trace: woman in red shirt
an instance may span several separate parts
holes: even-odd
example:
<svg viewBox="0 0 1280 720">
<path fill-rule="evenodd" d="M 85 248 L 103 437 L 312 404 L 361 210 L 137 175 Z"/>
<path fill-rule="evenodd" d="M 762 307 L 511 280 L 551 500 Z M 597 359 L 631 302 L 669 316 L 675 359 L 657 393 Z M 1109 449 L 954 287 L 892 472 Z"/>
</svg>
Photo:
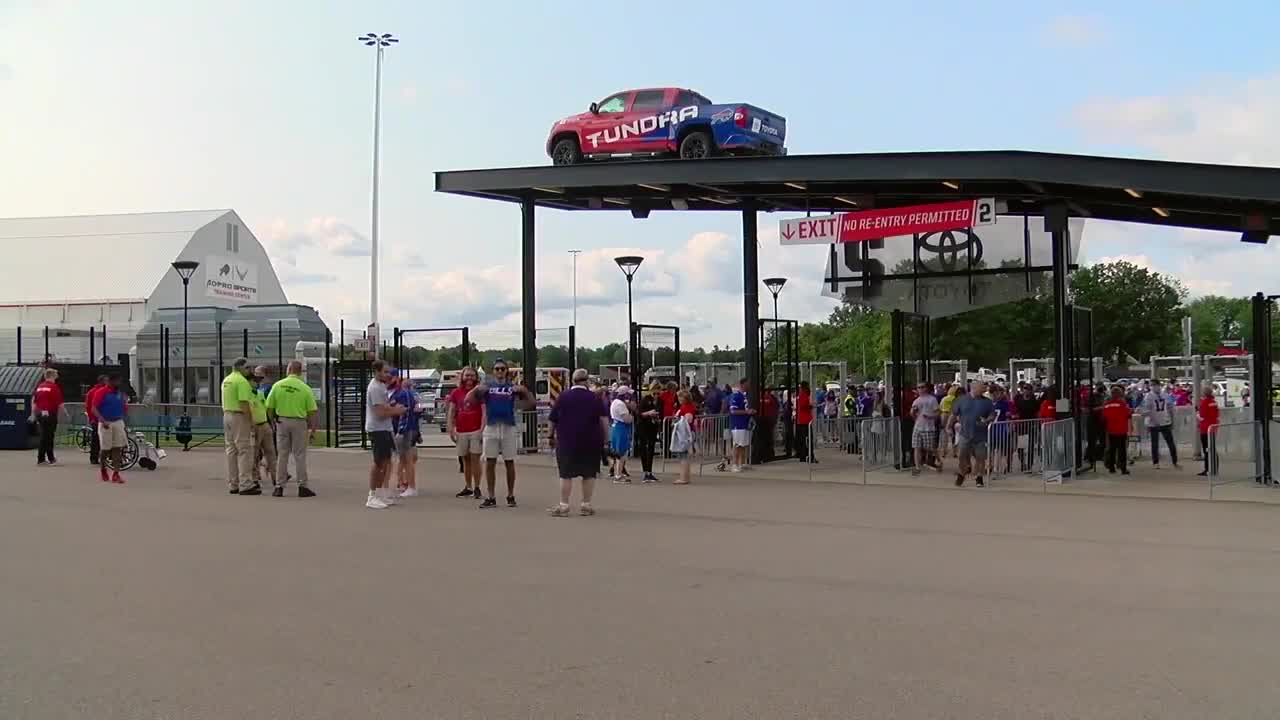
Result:
<svg viewBox="0 0 1280 720">
<path fill-rule="evenodd" d="M 813 420 L 813 410 L 810 384 L 806 381 L 801 381 L 796 400 L 796 425 L 795 436 L 797 444 L 797 458 L 803 462 L 810 461 L 809 444 L 810 427 Z"/>
<path fill-rule="evenodd" d="M 678 460 L 680 465 L 679 476 L 672 484 L 679 485 L 689 484 L 691 476 L 691 456 L 695 449 L 694 444 L 697 408 L 688 389 L 681 389 L 676 393 L 679 404 L 675 413 L 675 423 L 672 427 L 672 437 L 669 449 L 673 458 Z"/>
<path fill-rule="evenodd" d="M 1042 420 L 1048 421 L 1056 419 L 1057 415 L 1056 410 L 1056 393 L 1055 388 L 1051 387 L 1046 389 L 1042 395 L 1038 416 Z"/>
<path fill-rule="evenodd" d="M 1208 476 L 1210 468 L 1209 439 L 1210 428 L 1220 423 L 1220 416 L 1219 407 L 1214 396 L 1214 388 L 1212 383 L 1205 383 L 1202 392 L 1197 414 L 1199 435 L 1204 463 L 1204 468 L 1197 476 Z"/>
</svg>

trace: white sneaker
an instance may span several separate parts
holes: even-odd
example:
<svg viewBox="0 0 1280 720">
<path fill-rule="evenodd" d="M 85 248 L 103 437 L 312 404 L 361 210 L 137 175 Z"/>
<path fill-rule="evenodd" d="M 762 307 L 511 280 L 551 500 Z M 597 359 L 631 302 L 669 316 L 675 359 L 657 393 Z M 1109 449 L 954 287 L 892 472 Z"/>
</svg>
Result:
<svg viewBox="0 0 1280 720">
<path fill-rule="evenodd" d="M 412 498 L 418 496 L 418 492 L 415 487 L 410 487 L 401 492 L 398 497 L 403 498 Z"/>
<path fill-rule="evenodd" d="M 373 494 L 369 494 L 365 507 L 371 509 L 387 509 L 389 506 L 380 498 Z"/>
<path fill-rule="evenodd" d="M 741 473 L 743 468 L 740 466 L 734 465 L 729 468 L 729 472 L 734 473 Z"/>
<path fill-rule="evenodd" d="M 394 506 L 398 504 L 398 499 L 392 493 L 388 492 L 380 498 L 383 503 L 388 506 Z"/>
</svg>

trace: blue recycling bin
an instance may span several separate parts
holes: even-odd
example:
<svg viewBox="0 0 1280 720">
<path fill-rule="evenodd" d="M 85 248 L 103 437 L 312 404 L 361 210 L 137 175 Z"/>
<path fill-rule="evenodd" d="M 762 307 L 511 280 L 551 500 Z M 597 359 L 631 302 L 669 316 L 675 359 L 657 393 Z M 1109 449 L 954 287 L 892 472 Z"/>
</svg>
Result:
<svg viewBox="0 0 1280 720">
<path fill-rule="evenodd" d="M 31 411 L 31 398 L 44 370 L 37 366 L 0 366 L 0 449 L 28 450 L 35 446 L 37 439 L 29 422 Z"/>
</svg>

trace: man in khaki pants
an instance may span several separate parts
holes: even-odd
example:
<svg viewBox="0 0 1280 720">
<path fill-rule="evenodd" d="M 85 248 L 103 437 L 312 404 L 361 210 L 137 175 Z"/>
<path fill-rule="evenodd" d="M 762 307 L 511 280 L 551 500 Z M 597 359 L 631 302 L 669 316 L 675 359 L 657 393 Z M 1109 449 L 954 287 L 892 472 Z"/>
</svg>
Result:
<svg viewBox="0 0 1280 720">
<path fill-rule="evenodd" d="M 275 497 L 284 497 L 284 487 L 288 481 L 288 464 L 290 456 L 294 458 L 295 471 L 298 482 L 298 497 L 312 497 L 316 494 L 309 488 L 306 461 L 306 452 L 316 424 L 317 406 L 313 391 L 302 378 L 303 364 L 296 360 L 289 363 L 287 377 L 273 384 L 266 401 L 268 413 L 277 420 L 278 462 L 276 473 L 278 483 L 271 494 Z"/>
<path fill-rule="evenodd" d="M 262 469 L 265 468 L 273 488 L 277 486 L 276 473 L 277 458 L 273 424 L 269 420 L 266 404 L 267 392 L 263 387 L 270 382 L 270 369 L 264 365 L 259 365 L 253 370 L 251 405 L 253 428 L 253 442 L 255 451 L 252 474 L 254 484 L 260 486 Z"/>
<path fill-rule="evenodd" d="M 253 388 L 247 376 L 251 372 L 244 357 L 234 359 L 231 373 L 223 380 L 221 388 L 224 417 L 224 433 L 227 461 L 227 480 L 230 494 L 261 495 L 261 487 L 252 479 L 252 467 L 254 460 L 252 413 L 251 407 Z"/>
</svg>

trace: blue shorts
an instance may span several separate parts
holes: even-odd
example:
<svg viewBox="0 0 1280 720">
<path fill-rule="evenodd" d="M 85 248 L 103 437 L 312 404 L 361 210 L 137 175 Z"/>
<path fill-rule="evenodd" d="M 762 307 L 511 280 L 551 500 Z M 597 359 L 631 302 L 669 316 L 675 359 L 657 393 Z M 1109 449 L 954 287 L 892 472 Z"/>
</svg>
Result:
<svg viewBox="0 0 1280 720">
<path fill-rule="evenodd" d="M 610 448 L 613 454 L 620 456 L 627 455 L 630 451 L 632 436 L 633 426 L 629 424 L 616 422 L 612 426 L 610 436 Z"/>
</svg>

